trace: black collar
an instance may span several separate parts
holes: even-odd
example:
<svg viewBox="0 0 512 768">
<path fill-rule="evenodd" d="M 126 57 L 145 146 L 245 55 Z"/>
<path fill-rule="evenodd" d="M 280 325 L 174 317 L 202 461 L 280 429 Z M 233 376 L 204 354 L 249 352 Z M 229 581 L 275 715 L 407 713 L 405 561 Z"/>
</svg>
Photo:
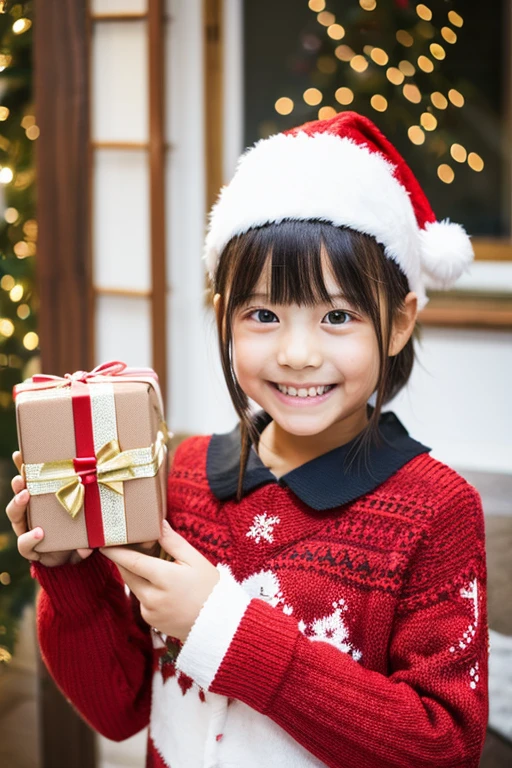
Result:
<svg viewBox="0 0 512 768">
<path fill-rule="evenodd" d="M 290 488 L 297 497 L 314 510 L 322 511 L 334 508 L 352 501 L 376 488 L 414 457 L 431 449 L 412 439 L 394 413 L 384 412 L 379 421 L 380 443 L 370 445 L 367 461 L 354 461 L 347 471 L 344 467 L 344 461 L 357 438 L 316 458 L 285 474 L 278 480 L 263 463 L 252 446 L 250 451 L 243 484 L 244 495 L 266 484 L 275 483 Z M 211 491 L 219 500 L 224 501 L 235 497 L 238 483 L 239 463 L 241 446 L 239 424 L 231 432 L 224 434 L 214 434 L 209 444 L 207 458 L 207 476 Z M 269 415 L 262 411 L 255 415 L 256 426 L 260 434 L 271 419 Z"/>
</svg>

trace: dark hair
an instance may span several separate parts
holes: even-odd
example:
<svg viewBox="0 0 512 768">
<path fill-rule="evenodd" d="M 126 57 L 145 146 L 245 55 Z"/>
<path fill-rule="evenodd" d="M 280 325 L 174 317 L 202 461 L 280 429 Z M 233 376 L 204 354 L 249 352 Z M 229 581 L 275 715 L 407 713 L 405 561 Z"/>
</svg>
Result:
<svg viewBox="0 0 512 768">
<path fill-rule="evenodd" d="M 248 399 L 238 383 L 232 364 L 232 319 L 235 311 L 248 300 L 267 263 L 271 259 L 269 298 L 271 303 L 311 306 L 320 301 L 331 302 L 323 279 L 322 250 L 326 252 L 334 275 L 348 301 L 369 318 L 375 330 L 379 349 L 379 373 L 375 406 L 366 427 L 357 437 L 352 455 L 365 454 L 372 441 L 378 441 L 378 423 L 382 406 L 396 395 L 409 379 L 414 361 L 413 336 L 396 356 L 388 357 L 390 334 L 394 318 L 403 306 L 405 297 L 410 290 L 407 279 L 396 263 L 385 256 L 383 247 L 372 237 L 347 228 L 319 221 L 298 221 L 285 220 L 252 229 L 231 239 L 221 254 L 213 281 L 213 292 L 220 294 L 222 305 L 217 316 L 221 361 L 230 396 L 239 417 L 242 443 L 238 495 L 241 499 L 243 478 L 251 444 L 258 445 L 259 435 L 250 412 Z"/>
</svg>

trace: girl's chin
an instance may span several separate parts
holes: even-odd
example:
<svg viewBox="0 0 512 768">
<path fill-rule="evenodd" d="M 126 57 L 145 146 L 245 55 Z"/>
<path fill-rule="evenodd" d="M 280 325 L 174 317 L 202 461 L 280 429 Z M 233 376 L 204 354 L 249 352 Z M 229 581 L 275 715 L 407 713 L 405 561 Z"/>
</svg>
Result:
<svg viewBox="0 0 512 768">
<path fill-rule="evenodd" d="M 297 436 L 314 436 L 319 434 L 329 428 L 337 419 L 333 416 L 332 418 L 322 417 L 318 415 L 299 413 L 292 415 L 285 415 L 281 412 L 269 408 L 267 411 L 279 428 L 288 433 Z"/>
</svg>

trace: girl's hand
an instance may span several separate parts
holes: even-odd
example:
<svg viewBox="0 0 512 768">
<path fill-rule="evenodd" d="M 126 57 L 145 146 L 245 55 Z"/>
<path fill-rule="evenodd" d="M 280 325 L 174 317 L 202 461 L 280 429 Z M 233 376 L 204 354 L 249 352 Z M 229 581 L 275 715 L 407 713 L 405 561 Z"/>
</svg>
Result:
<svg viewBox="0 0 512 768">
<path fill-rule="evenodd" d="M 142 618 L 150 625 L 164 634 L 185 641 L 200 611 L 220 577 L 216 567 L 164 521 L 161 535 L 159 542 L 163 550 L 174 557 L 174 562 L 159 559 L 121 547 L 100 548 L 101 553 L 116 564 L 124 581 L 140 602 Z"/>
<path fill-rule="evenodd" d="M 18 538 L 18 550 L 23 557 L 30 561 L 36 561 L 46 566 L 56 566 L 68 563 L 74 564 L 80 562 L 92 553 L 92 549 L 81 549 L 66 551 L 38 553 L 34 548 L 44 537 L 44 530 L 39 527 L 29 531 L 27 523 L 26 509 L 30 496 L 25 483 L 21 475 L 16 475 L 11 482 L 13 492 L 16 494 L 6 507 L 6 513 L 11 523 L 14 532 Z M 13 455 L 13 460 L 17 469 L 21 472 L 22 458 L 20 451 L 16 451 Z"/>
</svg>

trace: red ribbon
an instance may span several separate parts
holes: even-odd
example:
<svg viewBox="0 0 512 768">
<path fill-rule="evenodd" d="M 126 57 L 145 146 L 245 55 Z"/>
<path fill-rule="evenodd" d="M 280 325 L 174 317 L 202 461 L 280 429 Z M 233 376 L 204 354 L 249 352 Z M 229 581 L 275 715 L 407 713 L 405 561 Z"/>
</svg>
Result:
<svg viewBox="0 0 512 768">
<path fill-rule="evenodd" d="M 144 368 L 128 367 L 125 362 L 117 361 L 109 361 L 99 365 L 90 372 L 82 371 L 77 371 L 72 374 L 66 373 L 63 377 L 47 374 L 35 374 L 29 379 L 13 387 L 13 400 L 15 400 L 17 395 L 24 391 L 33 391 L 57 387 L 66 387 L 77 381 L 85 383 L 91 378 L 98 376 L 120 376 L 152 378 L 158 381 L 158 377 L 155 371 L 150 368 Z"/>
<path fill-rule="evenodd" d="M 89 547 L 94 548 L 104 546 L 105 542 L 99 486 L 97 480 L 92 414 L 92 404 L 88 385 L 81 379 L 71 380 L 71 390 L 76 448 L 76 457 L 74 461 L 75 470 L 80 474 L 85 493 L 84 498 L 84 511 Z"/>
</svg>

